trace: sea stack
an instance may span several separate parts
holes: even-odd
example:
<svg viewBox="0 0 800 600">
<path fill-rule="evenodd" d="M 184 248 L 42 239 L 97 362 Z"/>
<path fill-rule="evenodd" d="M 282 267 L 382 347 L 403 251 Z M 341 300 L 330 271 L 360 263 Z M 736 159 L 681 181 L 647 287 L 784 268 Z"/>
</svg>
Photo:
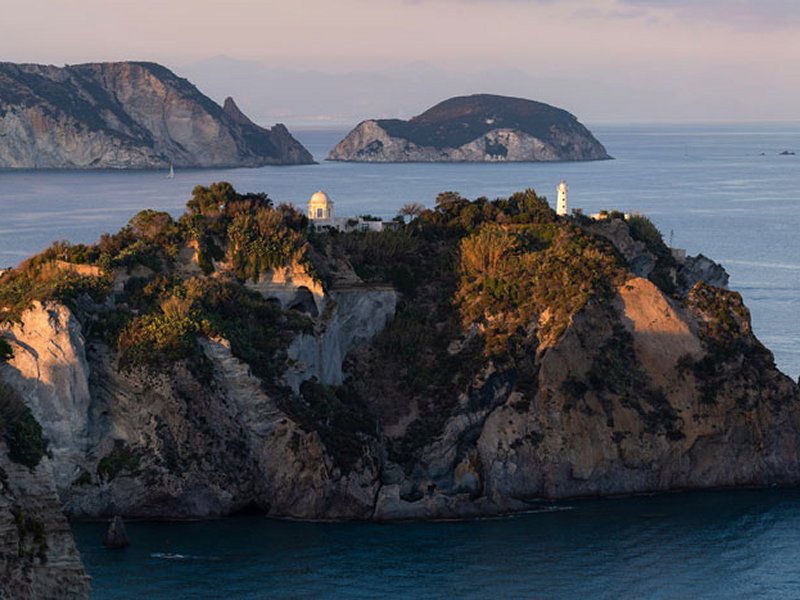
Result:
<svg viewBox="0 0 800 600">
<path fill-rule="evenodd" d="M 486 94 L 449 98 L 408 121 L 397 119 L 366 120 L 353 129 L 328 155 L 327 160 L 362 162 L 519 162 L 603 160 L 611 158 L 603 146 L 575 116 L 562 109 L 531 100 Z"/>
<path fill-rule="evenodd" d="M 103 545 L 113 549 L 124 548 L 130 545 L 125 526 L 121 516 L 114 516 L 110 524 L 105 537 L 103 541 Z"/>
</svg>

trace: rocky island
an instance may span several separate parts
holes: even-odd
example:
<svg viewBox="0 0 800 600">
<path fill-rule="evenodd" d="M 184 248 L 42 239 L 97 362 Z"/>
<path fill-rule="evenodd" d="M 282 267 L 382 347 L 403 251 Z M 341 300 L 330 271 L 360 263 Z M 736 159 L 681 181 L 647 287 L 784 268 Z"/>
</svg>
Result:
<svg viewBox="0 0 800 600">
<path fill-rule="evenodd" d="M 142 211 L 125 228 L 93 245 L 58 243 L 0 277 L 0 335 L 8 348 L 0 376 L 17 407 L 2 420 L 22 419 L 32 433 L 15 455 L 47 472 L 67 514 L 74 518 L 122 516 L 178 519 L 219 516 L 252 507 L 276 518 L 385 520 L 475 517 L 524 510 L 542 499 L 719 487 L 800 483 L 800 387 L 776 369 L 772 355 L 754 336 L 740 295 L 724 288 L 725 272 L 707 259 L 676 261 L 649 219 L 611 212 L 606 220 L 558 216 L 532 189 L 492 201 L 441 193 L 435 207 L 390 230 L 342 232 L 309 227 L 307 216 L 288 205 L 275 206 L 265 194 L 241 194 L 225 183 L 196 188 L 179 221 L 162 212 Z"/>
<path fill-rule="evenodd" d="M 601 160 L 610 158 L 602 144 L 569 112 L 543 103 L 524 99 L 485 94 L 450 98 L 407 121 L 396 119 L 367 120 L 362 122 L 332 149 L 326 160 L 364 162 L 487 162 L 500 161 L 517 162 Z"/>
<path fill-rule="evenodd" d="M 255 124 L 242 113 L 229 97 L 222 108 L 188 82 L 161 65 L 145 62 L 117 62 L 72 65 L 61 68 L 47 65 L 0 63 L 0 168 L 97 169 L 104 168 L 235 167 L 250 167 L 314 163 L 313 157 L 280 123 L 267 130 Z"/>
</svg>

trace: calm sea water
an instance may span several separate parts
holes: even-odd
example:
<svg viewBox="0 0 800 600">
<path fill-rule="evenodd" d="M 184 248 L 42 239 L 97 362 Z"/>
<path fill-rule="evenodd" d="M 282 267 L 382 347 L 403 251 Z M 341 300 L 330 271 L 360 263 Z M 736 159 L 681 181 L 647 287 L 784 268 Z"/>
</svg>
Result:
<svg viewBox="0 0 800 600">
<path fill-rule="evenodd" d="M 198 523 L 130 523 L 132 546 L 124 551 L 107 551 L 100 546 L 105 524 L 74 524 L 76 537 L 99 598 L 219 598 L 372 597 L 677 598 L 800 598 L 800 491 L 770 490 L 675 495 L 544 505 L 540 512 L 505 519 L 460 523 L 372 524 L 324 524 L 280 523 L 253 516 Z M 57 239 L 91 243 L 104 231 L 115 231 L 141 208 L 156 208 L 180 214 L 193 186 L 227 179 L 241 191 L 267 191 L 274 200 L 303 204 L 316 189 L 324 189 L 335 199 L 337 215 L 370 213 L 390 217 L 409 200 L 431 205 L 439 191 L 456 190 L 469 197 L 498 197 L 529 187 L 551 197 L 560 178 L 568 179 L 571 204 L 590 212 L 611 208 L 647 213 L 676 246 L 712 257 L 729 269 L 732 288 L 741 291 L 752 312 L 756 334 L 775 354 L 779 368 L 796 379 L 800 369 L 800 124 L 759 126 L 594 127 L 594 131 L 617 160 L 594 163 L 455 165 L 370 165 L 327 163 L 314 166 L 178 172 L 172 181 L 154 172 L 0 172 L 0 267 L 14 264 Z M 298 131 L 297 135 L 319 160 L 345 132 Z M 797 150 L 798 156 L 778 156 L 782 150 Z"/>
<path fill-rule="evenodd" d="M 587 163 L 525 164 L 424 164 L 384 165 L 329 163 L 307 166 L 252 169 L 179 171 L 172 181 L 159 172 L 0 172 L 0 267 L 13 265 L 58 238 L 78 242 L 94 242 L 103 231 L 115 231 L 140 209 L 157 208 L 179 215 L 194 186 L 227 179 L 241 191 L 266 191 L 275 200 L 303 205 L 314 191 L 322 188 L 332 196 L 339 216 L 369 213 L 390 217 L 406 202 L 415 201 L 431 206 L 438 192 L 455 189 L 468 197 L 501 197 L 530 186 L 553 199 L 558 181 L 566 177 L 570 190 L 569 203 L 590 212 L 611 208 L 647 213 L 674 244 L 694 254 L 701 252 L 722 263 L 731 275 L 731 287 L 740 291 L 751 310 L 756 334 L 774 352 L 778 366 L 795 379 L 800 373 L 800 191 L 800 124 L 782 125 L 712 126 L 599 126 L 592 129 L 616 160 Z M 296 131 L 297 136 L 320 162 L 344 131 Z M 797 156 L 778 156 L 784 150 L 796 150 Z"/>
<path fill-rule="evenodd" d="M 542 506 L 539 512 L 502 519 L 467 522 L 382 524 L 366 523 L 322 524 L 279 522 L 253 516 L 194 523 L 128 523 L 131 546 L 123 550 L 107 550 L 100 545 L 106 526 L 97 522 L 72 525 L 85 563 L 92 576 L 96 599 L 146 598 L 151 599 L 373 598 L 690 599 L 800 598 L 800 490 L 767 490 L 674 494 L 649 497 L 585 501 Z"/>
</svg>

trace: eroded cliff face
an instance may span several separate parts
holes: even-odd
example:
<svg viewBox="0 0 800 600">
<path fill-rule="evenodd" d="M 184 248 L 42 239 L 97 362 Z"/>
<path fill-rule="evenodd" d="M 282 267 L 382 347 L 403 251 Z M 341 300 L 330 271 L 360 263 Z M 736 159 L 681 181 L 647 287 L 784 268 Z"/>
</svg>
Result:
<svg viewBox="0 0 800 600">
<path fill-rule="evenodd" d="M 49 462 L 45 457 L 34 470 L 9 460 L 6 445 L 0 441 L 0 597 L 17 600 L 49 598 L 88 599 L 90 585 L 74 543 L 69 525 L 63 513 L 55 489 Z"/>
<path fill-rule="evenodd" d="M 97 339 L 88 344 L 73 313 L 62 304 L 37 303 L 23 314 L 21 323 L 6 326 L 0 330 L 14 350 L 14 358 L 2 368 L 4 377 L 22 394 L 42 427 L 51 449 L 58 490 L 66 511 L 75 518 L 120 515 L 132 517 L 184 518 L 226 515 L 253 505 L 274 515 L 301 519 L 370 517 L 379 483 L 377 445 L 365 445 L 366 453 L 345 470 L 315 430 L 302 426 L 283 409 L 247 364 L 234 356 L 226 339 L 202 339 L 203 357 L 199 366 L 181 363 L 162 371 L 120 368 L 118 351 Z M 318 318 L 315 333 L 300 335 L 289 347 L 285 382 L 296 394 L 305 380 L 335 385 L 342 382 L 342 363 L 349 350 L 374 338 L 393 316 L 397 293 L 392 288 L 335 290 L 328 295 L 314 285 L 301 265 L 288 267 L 256 287 L 269 298 L 290 298 L 301 282 L 320 292 L 320 308 L 328 307 Z M 315 303 L 299 307 L 316 313 Z M 276 279 L 287 284 L 282 291 Z"/>
<path fill-rule="evenodd" d="M 682 308 L 666 297 L 648 280 L 633 278 L 618 289 L 611 314 L 601 307 L 591 307 L 576 317 L 567 333 L 552 347 L 540 350 L 529 374 L 519 368 L 492 364 L 478 374 L 439 434 L 427 444 L 412 467 L 399 476 L 395 466 L 392 480 L 381 488 L 375 518 L 423 518 L 474 515 L 519 510 L 531 499 L 649 492 L 676 489 L 794 483 L 800 478 L 800 396 L 796 384 L 775 370 L 770 354 L 750 335 L 746 314 L 740 324 L 745 340 L 709 374 L 703 371 L 712 361 L 701 333 L 708 316 L 695 307 Z M 699 287 L 693 293 L 720 293 Z"/>
<path fill-rule="evenodd" d="M 336 290 L 329 295 L 326 301 L 330 306 L 321 330 L 314 333 L 300 335 L 292 342 L 287 351 L 290 366 L 284 372 L 283 379 L 295 392 L 299 392 L 301 384 L 305 381 L 313 379 L 325 385 L 341 385 L 344 380 L 343 364 L 347 355 L 360 344 L 368 342 L 384 329 L 394 315 L 397 301 L 397 293 L 392 287 L 363 286 L 354 288 Z"/>
<path fill-rule="evenodd" d="M 23 314 L 22 322 L 4 326 L 0 328 L 13 350 L 14 358 L 8 363 L 0 365 L 0 375 L 19 392 L 40 424 L 46 424 L 48 447 L 53 457 L 53 474 L 58 488 L 63 489 L 76 477 L 88 451 L 101 433 L 103 419 L 95 412 L 89 386 L 90 368 L 86 357 L 85 344 L 80 325 L 68 308 L 57 304 L 37 302 Z"/>
<path fill-rule="evenodd" d="M 206 167 L 259 166 L 270 164 L 313 164 L 312 156 L 279 124 L 271 130 L 260 128 L 242 115 L 231 99 L 222 109 L 187 81 L 155 63 L 120 62 L 77 65 L 61 68 L 43 65 L 0 63 L 0 136 L 5 141 L 0 149 L 0 168 L 143 168 Z"/>
</svg>

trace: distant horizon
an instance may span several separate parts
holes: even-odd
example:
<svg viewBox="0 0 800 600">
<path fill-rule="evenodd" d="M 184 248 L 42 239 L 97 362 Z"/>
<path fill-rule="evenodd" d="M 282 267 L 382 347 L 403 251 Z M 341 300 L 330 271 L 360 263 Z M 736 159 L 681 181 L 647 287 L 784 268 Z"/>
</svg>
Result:
<svg viewBox="0 0 800 600">
<path fill-rule="evenodd" d="M 800 71 L 800 3 L 780 0 L 478 0 L 310 0 L 291 4 L 278 0 L 231 0 L 224 4 L 210 0 L 111 2 L 100 0 L 6 0 L 14 22 L 0 39 L 0 56 L 9 61 L 60 65 L 125 60 L 158 62 L 186 77 L 217 102 L 231 94 L 246 114 L 290 123 L 329 120 L 344 124 L 363 118 L 394 116 L 405 119 L 438 100 L 481 90 L 533 99 L 567 109 L 585 123 L 720 123 L 799 122 Z"/>
</svg>

